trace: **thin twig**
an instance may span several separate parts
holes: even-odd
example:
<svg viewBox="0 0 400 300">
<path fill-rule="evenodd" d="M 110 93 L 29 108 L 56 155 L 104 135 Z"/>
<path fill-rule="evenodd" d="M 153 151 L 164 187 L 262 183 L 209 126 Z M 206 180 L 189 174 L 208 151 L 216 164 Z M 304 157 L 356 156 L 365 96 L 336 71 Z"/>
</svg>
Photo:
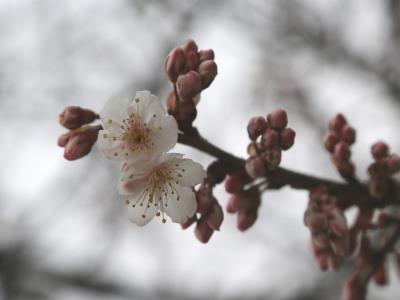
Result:
<svg viewBox="0 0 400 300">
<path fill-rule="evenodd" d="M 373 198 L 369 195 L 366 183 L 361 183 L 354 181 L 343 183 L 312 176 L 282 168 L 278 168 L 274 170 L 268 170 L 265 176 L 268 180 L 269 184 L 269 189 L 279 189 L 285 186 L 289 186 L 295 189 L 311 190 L 318 187 L 322 186 L 326 187 L 331 194 L 339 198 L 339 205 L 344 208 L 354 205 L 366 208 L 381 208 L 391 204 L 400 204 L 399 195 L 399 186 L 392 181 L 390 191 L 384 199 L 377 199 Z M 221 149 L 208 141 L 201 136 L 196 128 L 193 127 L 191 130 L 184 133 L 179 133 L 178 138 L 179 143 L 190 146 L 217 158 L 224 163 L 227 170 L 230 174 L 242 171 L 244 166 L 245 161 Z"/>
</svg>

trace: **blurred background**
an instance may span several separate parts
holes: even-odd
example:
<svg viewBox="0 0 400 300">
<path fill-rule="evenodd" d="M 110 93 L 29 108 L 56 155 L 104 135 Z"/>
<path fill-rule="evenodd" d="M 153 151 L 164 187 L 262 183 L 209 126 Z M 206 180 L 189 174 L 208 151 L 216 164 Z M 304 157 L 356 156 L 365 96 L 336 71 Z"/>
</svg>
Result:
<svg viewBox="0 0 400 300">
<path fill-rule="evenodd" d="M 164 58 L 171 48 L 182 43 L 189 37 L 194 38 L 202 49 L 213 48 L 220 73 L 211 87 L 203 93 L 196 124 L 205 137 L 238 156 L 245 156 L 248 141 L 245 128 L 249 118 L 282 107 L 289 112 L 289 125 L 297 131 L 297 144 L 283 156 L 283 166 L 333 179 L 340 180 L 322 147 L 322 137 L 329 118 L 338 112 L 343 112 L 358 131 L 358 141 L 353 150 L 359 176 L 366 179 L 365 169 L 371 161 L 369 146 L 377 140 L 383 139 L 389 142 L 394 152 L 400 153 L 399 127 L 400 122 L 400 0 L 307 0 L 233 1 L 79 0 L 61 1 L 39 0 L 0 0 L 0 299 L 55 299 L 59 300 L 100 299 L 177 299 L 339 299 L 342 284 L 354 263 L 350 260 L 339 273 L 323 273 L 318 270 L 310 251 L 308 230 L 303 226 L 302 217 L 307 201 L 307 193 L 287 189 L 265 193 L 258 221 L 249 231 L 242 233 L 235 228 L 235 217 L 227 215 L 220 231 L 205 246 L 195 239 L 192 228 L 184 232 L 174 223 L 155 220 L 142 229 L 128 222 L 124 206 L 116 191 L 119 166 L 101 156 L 96 149 L 86 158 L 73 162 L 66 162 L 56 144 L 57 137 L 65 131 L 57 122 L 58 115 L 66 105 L 77 105 L 99 110 L 110 96 L 133 96 L 136 90 L 150 90 L 164 100 L 170 88 L 163 70 Z M 383 289 L 370 284 L 369 299 L 397 299 L 400 292 L 399 279 L 391 267 L 390 285 Z M 177 146 L 176 150 L 206 165 L 212 158 L 187 147 Z M 226 204 L 227 196 L 221 187 L 216 192 L 222 206 Z"/>
</svg>

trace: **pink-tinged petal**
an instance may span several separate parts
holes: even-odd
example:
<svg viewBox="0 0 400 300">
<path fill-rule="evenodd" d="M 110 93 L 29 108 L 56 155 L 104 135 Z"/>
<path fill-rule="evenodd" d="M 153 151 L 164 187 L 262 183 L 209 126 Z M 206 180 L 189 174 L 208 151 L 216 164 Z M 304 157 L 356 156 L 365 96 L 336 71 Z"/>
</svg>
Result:
<svg viewBox="0 0 400 300">
<path fill-rule="evenodd" d="M 128 195 L 134 193 L 139 189 L 145 189 L 148 184 L 149 178 L 149 174 L 151 171 L 151 166 L 146 165 L 142 165 L 136 166 L 131 163 L 124 166 L 124 171 L 122 171 L 121 175 L 118 181 L 117 186 L 118 192 L 122 195 Z"/>
</svg>

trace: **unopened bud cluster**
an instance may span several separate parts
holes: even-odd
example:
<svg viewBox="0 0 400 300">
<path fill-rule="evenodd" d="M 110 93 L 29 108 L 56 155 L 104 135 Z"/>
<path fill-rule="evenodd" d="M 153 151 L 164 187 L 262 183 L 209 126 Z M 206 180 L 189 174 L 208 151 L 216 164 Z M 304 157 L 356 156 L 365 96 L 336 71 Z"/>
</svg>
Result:
<svg viewBox="0 0 400 300">
<path fill-rule="evenodd" d="M 101 128 L 100 126 L 93 126 L 87 125 L 100 117 L 94 112 L 90 110 L 75 106 L 65 107 L 63 112 L 59 116 L 59 121 L 61 125 L 71 130 L 60 136 L 58 140 L 58 146 L 63 147 L 64 149 L 64 157 L 68 160 L 76 160 L 88 154 L 91 150 L 97 139 L 98 133 Z"/>
<path fill-rule="evenodd" d="M 225 188 L 228 193 L 232 194 L 228 202 L 227 207 L 227 212 L 233 214 L 237 214 L 237 227 L 240 231 L 244 231 L 250 228 L 254 224 L 257 219 L 258 215 L 258 209 L 261 203 L 261 194 L 257 187 L 253 187 L 247 190 L 243 189 L 247 184 L 253 180 L 244 172 L 240 172 L 227 176 L 225 183 Z"/>
<path fill-rule="evenodd" d="M 292 128 L 287 128 L 288 120 L 286 111 L 279 109 L 267 115 L 267 119 L 261 116 L 251 118 L 247 127 L 249 137 L 252 141 L 248 146 L 247 152 L 250 156 L 245 165 L 246 171 L 253 179 L 261 177 L 265 175 L 266 169 L 270 170 L 274 170 L 280 165 L 282 153 L 282 150 L 287 150 L 293 146 L 295 138 L 295 132 Z"/>
<path fill-rule="evenodd" d="M 360 246 L 357 254 L 356 267 L 345 285 L 343 300 L 356 300 L 365 299 L 367 291 L 367 285 L 372 276 L 372 278 L 377 285 L 386 285 L 388 281 L 387 276 L 387 269 L 385 265 L 385 260 L 386 253 L 380 253 L 378 249 L 373 248 L 369 237 L 365 235 L 361 236 Z"/>
<path fill-rule="evenodd" d="M 400 158 L 398 155 L 389 153 L 389 148 L 387 144 L 383 142 L 376 142 L 371 148 L 371 152 L 375 162 L 370 165 L 368 169 L 371 179 L 368 186 L 370 195 L 376 198 L 381 198 L 385 196 L 388 190 L 389 180 L 391 176 L 400 171 Z"/>
<path fill-rule="evenodd" d="M 169 79 L 174 85 L 174 91 L 169 94 L 168 101 L 168 112 L 175 117 L 181 130 L 184 130 L 190 127 L 197 114 L 196 109 L 196 105 L 199 99 L 201 91 L 209 87 L 213 81 L 217 74 L 217 66 L 214 60 L 214 54 L 213 50 L 198 50 L 198 46 L 193 40 L 189 39 L 182 45 L 171 50 L 166 59 L 165 64 L 165 71 Z"/>
<path fill-rule="evenodd" d="M 350 159 L 351 155 L 350 147 L 355 141 L 356 137 L 356 133 L 354 129 L 348 124 L 346 119 L 342 114 L 338 114 L 329 122 L 329 130 L 325 137 L 324 142 L 325 147 L 331 154 L 332 161 L 337 169 L 341 176 L 347 179 L 354 177 L 355 172 L 355 168 Z"/>
<path fill-rule="evenodd" d="M 328 269 L 337 270 L 342 264 L 344 256 L 348 255 L 350 246 L 350 238 L 349 231 L 346 219 L 343 213 L 335 204 L 335 198 L 329 195 L 325 189 L 322 188 L 311 191 L 308 206 L 304 216 L 304 222 L 311 232 L 311 238 L 313 251 L 320 268 L 324 271 Z"/>
<path fill-rule="evenodd" d="M 224 217 L 222 208 L 213 194 L 213 190 L 216 184 L 221 183 L 224 179 L 226 175 L 226 171 L 223 165 L 220 161 L 215 161 L 208 166 L 207 171 L 207 177 L 196 192 L 197 206 L 197 211 L 200 215 L 200 218 L 195 215 L 182 225 L 183 230 L 189 227 L 194 223 L 196 223 L 195 234 L 198 240 L 204 243 L 208 242 L 215 231 L 219 231 L 221 225 L 223 221 Z"/>
</svg>

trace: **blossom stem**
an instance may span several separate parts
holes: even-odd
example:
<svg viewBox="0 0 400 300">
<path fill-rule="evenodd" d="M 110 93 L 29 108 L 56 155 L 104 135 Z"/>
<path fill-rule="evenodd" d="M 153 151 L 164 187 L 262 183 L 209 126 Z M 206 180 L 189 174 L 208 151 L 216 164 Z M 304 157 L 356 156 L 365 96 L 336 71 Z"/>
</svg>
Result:
<svg viewBox="0 0 400 300">
<path fill-rule="evenodd" d="M 308 175 L 280 167 L 274 170 L 267 170 L 265 176 L 269 184 L 269 189 L 279 189 L 285 186 L 289 186 L 295 189 L 310 190 L 320 186 L 325 186 L 333 196 L 337 196 L 340 200 L 339 206 L 346 208 L 355 205 L 366 208 L 381 208 L 391 204 L 395 204 L 400 205 L 400 188 L 393 181 L 391 185 L 391 190 L 384 199 L 376 199 L 369 196 L 367 185 L 356 181 L 352 181 L 344 183 L 321 178 Z M 230 174 L 243 170 L 244 164 L 244 160 L 233 155 L 223 150 L 211 143 L 201 136 L 197 129 L 195 127 L 178 135 L 178 142 L 190 146 L 217 158 L 224 163 L 225 167 Z"/>
</svg>

